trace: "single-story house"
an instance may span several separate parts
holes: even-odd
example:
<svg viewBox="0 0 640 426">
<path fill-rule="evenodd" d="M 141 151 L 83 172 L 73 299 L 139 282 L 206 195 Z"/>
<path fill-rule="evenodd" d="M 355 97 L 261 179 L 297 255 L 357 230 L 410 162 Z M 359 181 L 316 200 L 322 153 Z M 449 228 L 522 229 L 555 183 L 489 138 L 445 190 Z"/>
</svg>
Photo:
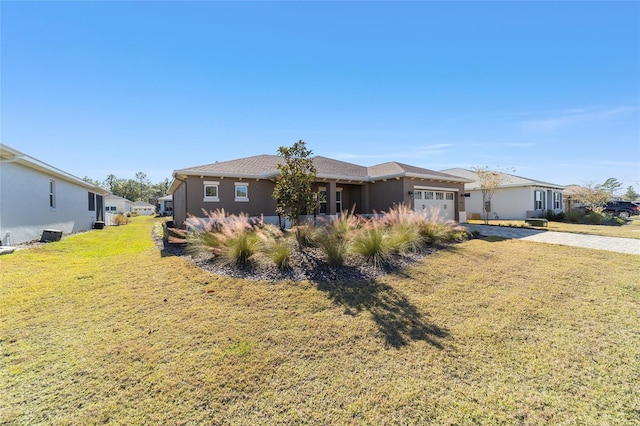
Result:
<svg viewBox="0 0 640 426">
<path fill-rule="evenodd" d="M 159 211 L 160 215 L 165 216 L 172 216 L 173 214 L 173 199 L 172 195 L 166 195 L 162 197 L 161 196 L 158 200 L 159 206 Z"/>
<path fill-rule="evenodd" d="M 563 212 L 563 192 L 564 186 L 508 174 L 498 171 L 502 176 L 502 183 L 490 201 L 489 218 L 494 219 L 520 220 L 533 217 L 543 217 L 549 210 L 556 214 Z M 464 190 L 467 195 L 466 201 L 467 215 L 469 219 L 483 218 L 482 195 L 477 175 L 474 171 L 461 168 L 450 168 L 442 171 L 445 173 L 472 180 L 464 185 Z"/>
<path fill-rule="evenodd" d="M 62 235 L 91 229 L 97 221 L 104 221 L 104 198 L 109 192 L 6 145 L 0 143 L 0 245 L 11 245 L 42 239 L 44 230 L 62 231 Z"/>
<path fill-rule="evenodd" d="M 405 204 L 421 211 L 438 211 L 441 221 L 466 221 L 465 211 L 464 186 L 470 180 L 449 174 L 395 162 L 390 162 L 367 167 L 315 155 L 312 160 L 316 169 L 316 180 L 313 190 L 321 193 L 322 203 L 316 215 L 335 217 L 343 211 L 353 209 L 354 213 L 364 215 L 387 211 L 395 205 Z M 284 163 L 284 158 L 274 155 L 259 155 L 250 157 L 175 170 L 169 192 L 173 197 L 173 213 L 176 226 L 184 225 L 189 215 L 202 217 L 204 212 L 222 209 L 229 214 L 245 213 L 251 216 L 263 216 L 267 223 L 278 223 L 277 205 L 272 195 L 279 173 L 276 165 Z"/>
<path fill-rule="evenodd" d="M 134 208 L 134 203 L 131 201 L 122 197 L 111 194 L 105 197 L 105 209 L 107 213 L 112 214 L 124 214 L 131 213 Z"/>
<path fill-rule="evenodd" d="M 155 214 L 156 209 L 155 206 L 147 202 L 141 201 L 137 201 L 133 203 L 133 210 L 139 212 L 137 213 L 143 216 L 147 216 Z"/>
</svg>

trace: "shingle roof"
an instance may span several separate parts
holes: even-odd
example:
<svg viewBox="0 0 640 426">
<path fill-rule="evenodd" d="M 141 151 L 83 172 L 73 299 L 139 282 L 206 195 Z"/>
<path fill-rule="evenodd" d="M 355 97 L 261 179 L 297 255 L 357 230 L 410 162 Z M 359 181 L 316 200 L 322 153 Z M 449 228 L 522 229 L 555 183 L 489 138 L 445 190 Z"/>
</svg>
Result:
<svg viewBox="0 0 640 426">
<path fill-rule="evenodd" d="M 461 177 L 396 162 L 389 162 L 369 167 L 362 166 L 321 156 L 314 156 L 313 161 L 319 178 L 346 180 L 373 181 L 387 178 L 402 177 L 415 177 L 456 182 L 466 182 L 467 180 Z M 279 173 L 277 166 L 285 161 L 282 157 L 274 155 L 260 155 L 187 168 L 174 171 L 174 177 L 180 175 L 194 175 L 265 179 L 275 178 Z"/>
<path fill-rule="evenodd" d="M 504 180 L 500 186 L 505 187 L 540 186 L 562 189 L 564 186 L 547 182 L 526 178 L 502 172 L 497 172 L 503 175 Z M 469 190 L 478 189 L 480 188 L 477 175 L 476 173 L 470 170 L 459 168 L 445 169 L 444 172 L 463 177 L 474 181 L 465 185 L 465 189 Z"/>
<path fill-rule="evenodd" d="M 267 178 L 276 176 L 278 173 L 276 165 L 283 163 L 283 158 L 275 155 L 259 155 L 249 157 L 192 167 L 175 171 L 174 173 L 192 175 L 197 174 L 236 177 Z"/>
</svg>

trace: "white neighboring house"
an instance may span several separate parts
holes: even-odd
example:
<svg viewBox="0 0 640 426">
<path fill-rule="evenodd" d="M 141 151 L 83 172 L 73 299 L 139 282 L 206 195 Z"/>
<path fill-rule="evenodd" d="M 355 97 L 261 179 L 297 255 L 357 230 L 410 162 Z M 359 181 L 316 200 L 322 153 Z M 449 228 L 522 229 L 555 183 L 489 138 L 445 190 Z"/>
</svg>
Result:
<svg viewBox="0 0 640 426">
<path fill-rule="evenodd" d="M 165 195 L 165 196 L 158 198 L 159 206 L 159 211 L 162 216 L 172 216 L 173 214 L 173 196 L 171 195 Z"/>
<path fill-rule="evenodd" d="M 44 229 L 55 229 L 67 234 L 91 229 L 97 221 L 104 221 L 104 197 L 110 192 L 86 182 L 79 178 L 25 154 L 4 144 L 0 144 L 0 244 L 4 246 L 32 241 L 41 239 Z"/>
<path fill-rule="evenodd" d="M 503 175 L 503 183 L 493 196 L 490 203 L 489 219 L 521 220 L 527 218 L 544 216 L 548 211 L 552 211 L 556 214 L 563 212 L 563 194 L 564 186 L 499 172 Z M 466 201 L 467 219 L 483 218 L 482 195 L 477 174 L 473 171 L 461 168 L 443 169 L 445 173 L 473 180 L 473 182 L 465 184 Z"/>
<path fill-rule="evenodd" d="M 109 195 L 105 197 L 105 210 L 107 214 L 124 214 L 131 213 L 134 208 L 134 203 L 124 198 L 114 195 Z"/>
<path fill-rule="evenodd" d="M 147 216 L 155 214 L 155 210 L 156 210 L 155 206 L 149 203 L 142 201 L 137 201 L 133 203 L 133 210 L 138 212 L 139 214 L 143 216 Z"/>
</svg>

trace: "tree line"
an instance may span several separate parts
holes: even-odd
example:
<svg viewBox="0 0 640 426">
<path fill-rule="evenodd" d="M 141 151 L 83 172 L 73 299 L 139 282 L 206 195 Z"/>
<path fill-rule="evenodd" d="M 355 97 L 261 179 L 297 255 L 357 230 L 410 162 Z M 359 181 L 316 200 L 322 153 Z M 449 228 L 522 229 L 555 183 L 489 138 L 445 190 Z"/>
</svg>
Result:
<svg viewBox="0 0 640 426">
<path fill-rule="evenodd" d="M 118 178 L 113 174 L 109 174 L 104 181 L 95 180 L 85 176 L 82 180 L 110 191 L 114 195 L 124 198 L 131 201 L 142 201 L 147 202 L 153 205 L 157 204 L 159 198 L 167 194 L 170 182 L 168 178 L 158 183 L 151 183 L 146 174 L 142 172 L 135 173 L 135 179 Z"/>
</svg>

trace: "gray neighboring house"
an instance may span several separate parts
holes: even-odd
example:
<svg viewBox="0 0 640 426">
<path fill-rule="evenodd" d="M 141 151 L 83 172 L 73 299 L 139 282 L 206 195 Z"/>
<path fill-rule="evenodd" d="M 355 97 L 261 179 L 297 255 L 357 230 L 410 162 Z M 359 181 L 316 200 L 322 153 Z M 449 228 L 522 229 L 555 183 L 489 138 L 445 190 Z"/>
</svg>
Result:
<svg viewBox="0 0 640 426">
<path fill-rule="evenodd" d="M 505 173 L 501 173 L 503 177 L 503 183 L 493 197 L 490 203 L 490 210 L 489 219 L 521 220 L 526 218 L 541 217 L 545 215 L 548 210 L 557 214 L 563 212 L 563 194 L 564 186 L 532 179 L 526 178 Z M 466 198 L 467 215 L 468 219 L 483 218 L 482 196 L 477 174 L 473 171 L 461 168 L 444 169 L 443 172 L 471 180 L 471 182 L 465 184 L 465 192 L 470 195 Z"/>
<path fill-rule="evenodd" d="M 313 159 L 317 171 L 317 179 L 313 190 L 322 193 L 324 202 L 316 215 L 335 218 L 343 211 L 349 211 L 353 208 L 355 214 L 369 214 L 387 211 L 395 205 L 403 204 L 408 205 L 419 211 L 437 211 L 442 221 L 466 221 L 464 191 L 464 184 L 471 181 L 461 177 L 396 162 L 390 162 L 367 167 L 316 155 Z M 176 225 L 184 226 L 189 215 L 203 217 L 203 211 L 213 211 L 223 208 L 228 215 L 244 213 L 250 216 L 263 216 L 267 223 L 278 223 L 277 206 L 272 194 L 279 175 L 277 165 L 285 162 L 282 157 L 274 155 L 259 155 L 250 157 L 175 170 L 169 192 L 173 198 L 173 214 Z"/>
<path fill-rule="evenodd" d="M 106 190 L 88 183 L 83 180 L 6 145 L 0 145 L 0 244 L 4 246 L 38 240 L 42 237 L 45 229 L 57 230 L 67 234 L 91 229 L 96 223 L 104 221 L 104 197 L 110 193 Z"/>
</svg>

